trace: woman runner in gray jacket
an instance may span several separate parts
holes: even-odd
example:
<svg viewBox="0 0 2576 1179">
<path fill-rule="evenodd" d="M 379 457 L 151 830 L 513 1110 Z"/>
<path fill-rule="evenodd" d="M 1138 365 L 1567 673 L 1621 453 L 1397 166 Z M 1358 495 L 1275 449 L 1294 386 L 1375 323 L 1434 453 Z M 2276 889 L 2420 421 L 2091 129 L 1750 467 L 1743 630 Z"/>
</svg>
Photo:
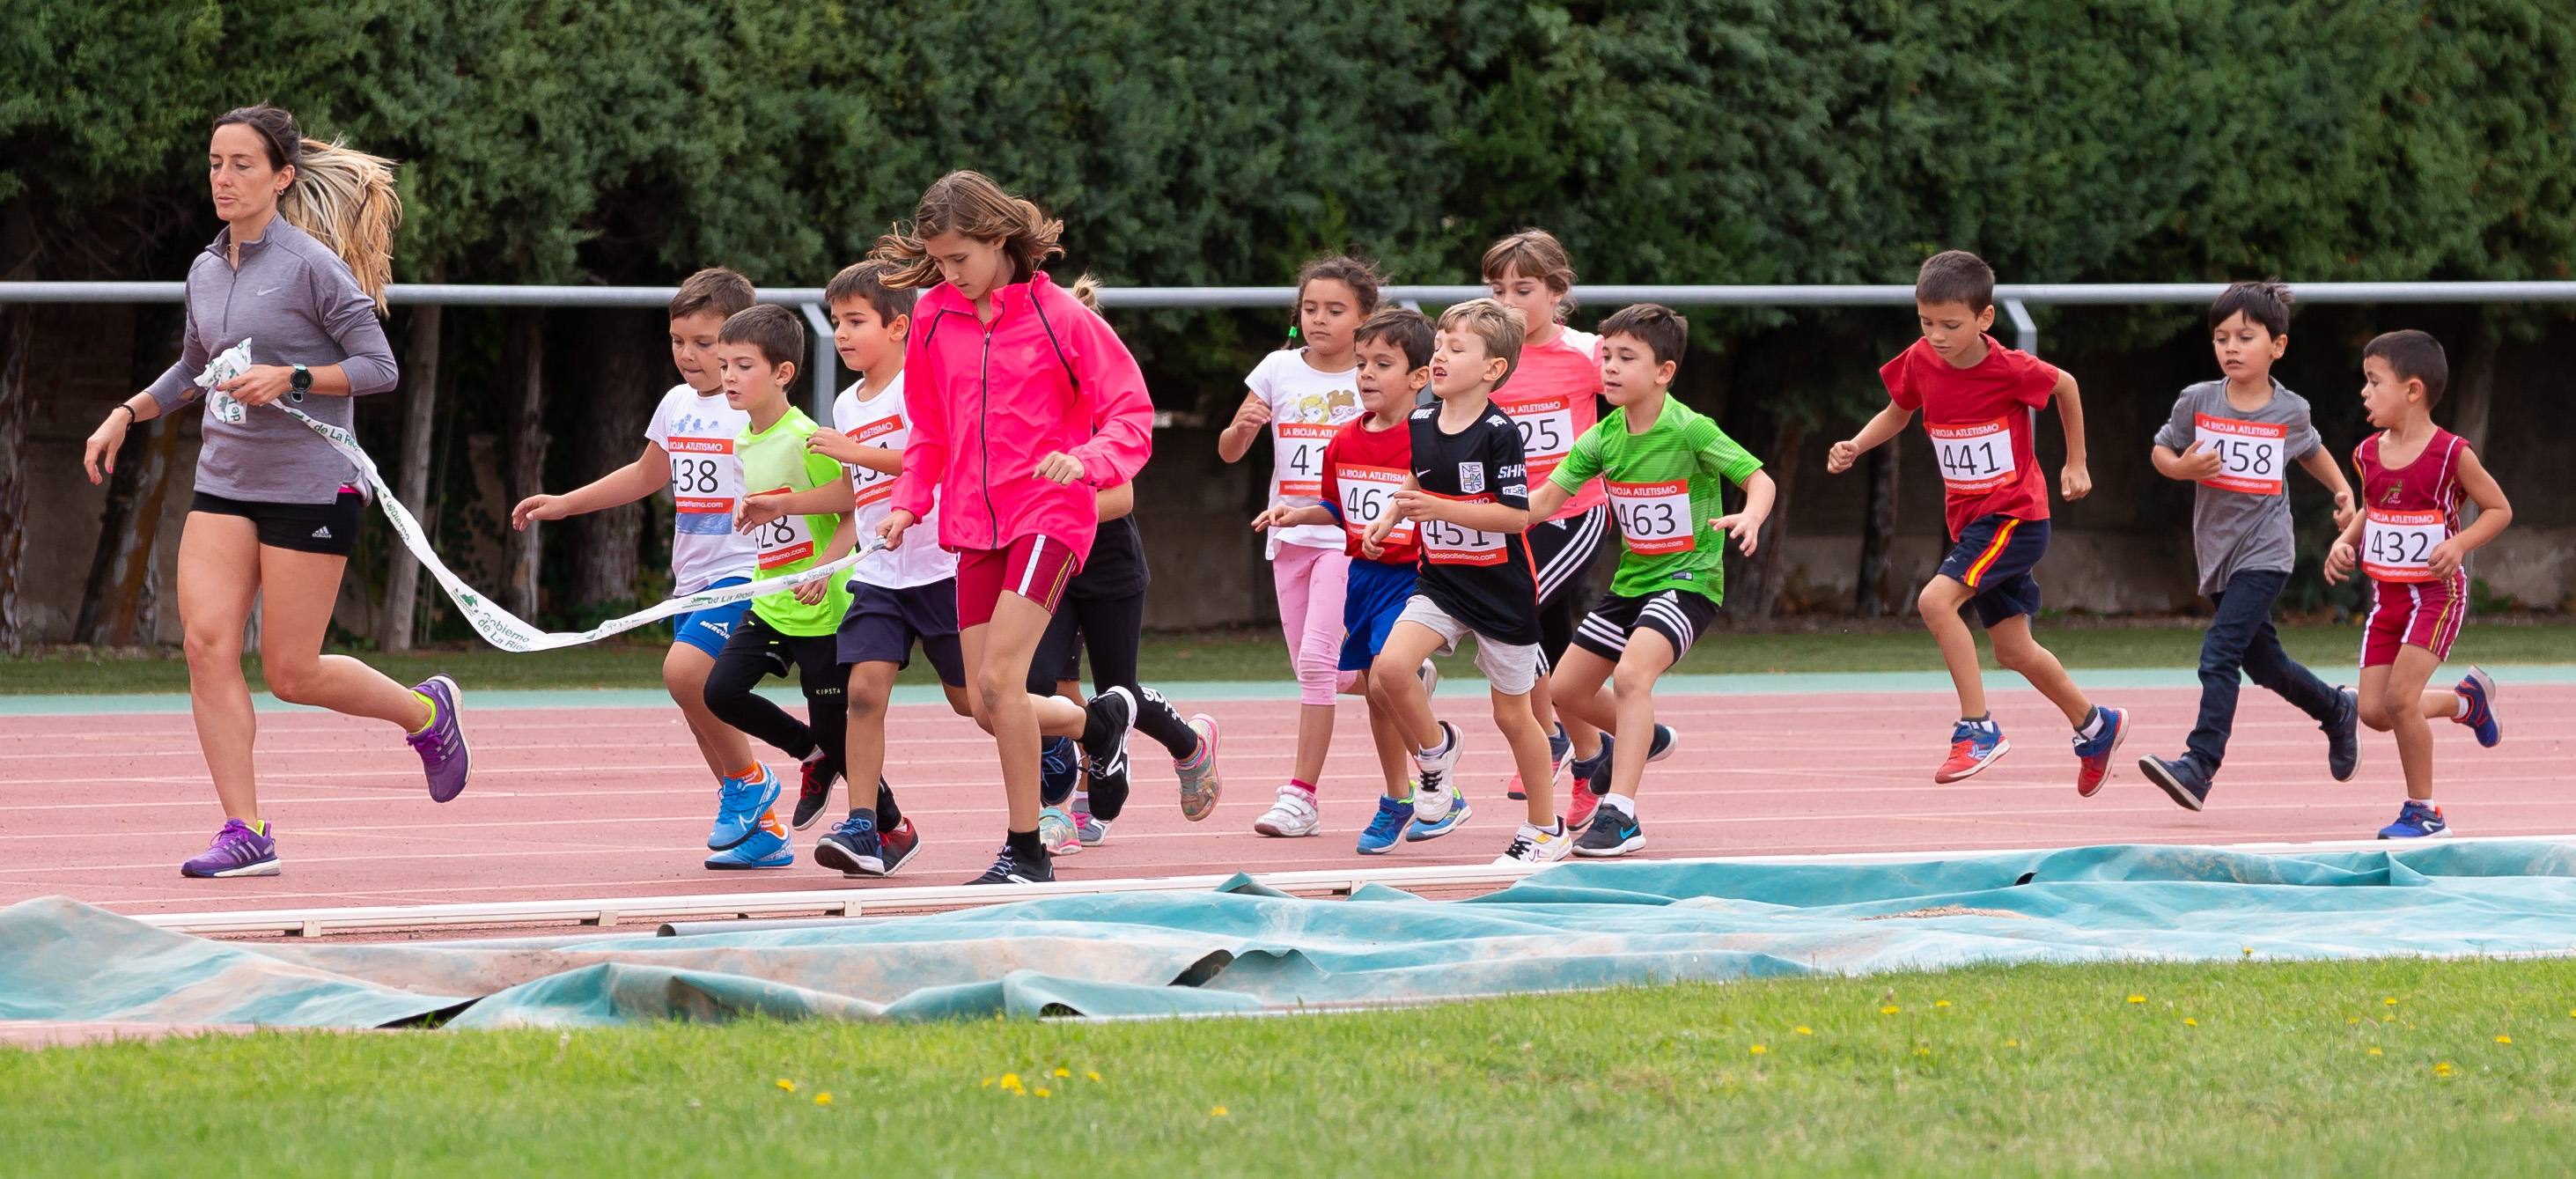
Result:
<svg viewBox="0 0 2576 1179">
<path fill-rule="evenodd" d="M 455 683 L 443 674 L 408 689 L 354 658 L 320 653 L 366 501 L 359 472 L 310 428 L 272 406 L 292 404 L 317 420 L 349 429 L 353 396 L 393 389 L 398 373 L 380 321 L 393 224 L 400 218 L 387 160 L 302 137 L 286 110 L 253 105 L 214 119 L 207 166 L 213 204 L 225 227 L 188 271 L 183 356 L 150 387 L 113 408 L 87 442 L 84 465 L 93 485 L 109 473 L 129 427 L 180 409 L 203 393 L 194 382 L 216 356 L 249 339 L 253 366 L 217 387 L 243 407 L 238 421 L 205 415 L 192 504 L 179 547 L 177 582 L 195 727 L 226 821 L 206 851 L 181 866 L 192 877 L 265 876 L 279 872 L 276 830 L 258 810 L 253 758 L 256 717 L 239 659 L 253 602 L 262 602 L 260 656 L 270 691 L 281 700 L 397 724 L 422 758 L 432 799 L 444 803 L 464 788 L 469 766 Z"/>
</svg>

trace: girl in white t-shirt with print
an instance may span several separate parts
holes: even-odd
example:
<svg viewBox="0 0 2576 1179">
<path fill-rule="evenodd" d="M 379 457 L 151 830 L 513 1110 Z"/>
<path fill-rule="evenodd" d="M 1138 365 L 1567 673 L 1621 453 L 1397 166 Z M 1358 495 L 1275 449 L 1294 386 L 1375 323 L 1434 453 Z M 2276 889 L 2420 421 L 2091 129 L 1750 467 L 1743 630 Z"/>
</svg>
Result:
<svg viewBox="0 0 2576 1179">
<path fill-rule="evenodd" d="M 1266 427 L 1273 446 L 1270 505 L 1307 506 L 1319 502 L 1323 451 L 1335 431 L 1363 413 L 1357 393 L 1355 330 L 1377 308 L 1380 277 L 1368 263 L 1346 255 L 1310 261 L 1299 273 L 1297 315 L 1290 346 L 1267 356 L 1247 378 L 1248 391 L 1231 424 L 1219 436 L 1219 454 L 1228 464 L 1241 460 Z M 1333 732 L 1335 699 L 1344 675 L 1338 671 L 1348 562 L 1342 529 L 1327 525 L 1269 529 L 1266 543 L 1282 625 L 1300 688 L 1301 707 L 1294 767 L 1275 804 L 1254 823 L 1257 833 L 1274 836 L 1316 835 L 1320 826 L 1315 794 Z"/>
</svg>

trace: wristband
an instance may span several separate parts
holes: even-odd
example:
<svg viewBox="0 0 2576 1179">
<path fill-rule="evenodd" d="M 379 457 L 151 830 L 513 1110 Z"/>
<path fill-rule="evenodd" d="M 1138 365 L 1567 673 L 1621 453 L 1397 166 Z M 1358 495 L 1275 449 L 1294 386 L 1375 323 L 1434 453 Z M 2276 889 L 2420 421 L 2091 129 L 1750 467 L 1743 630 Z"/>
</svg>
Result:
<svg viewBox="0 0 2576 1179">
<path fill-rule="evenodd" d="M 129 425 L 139 424 L 139 415 L 129 404 L 121 402 L 110 411 L 123 410 L 129 414 Z"/>
</svg>

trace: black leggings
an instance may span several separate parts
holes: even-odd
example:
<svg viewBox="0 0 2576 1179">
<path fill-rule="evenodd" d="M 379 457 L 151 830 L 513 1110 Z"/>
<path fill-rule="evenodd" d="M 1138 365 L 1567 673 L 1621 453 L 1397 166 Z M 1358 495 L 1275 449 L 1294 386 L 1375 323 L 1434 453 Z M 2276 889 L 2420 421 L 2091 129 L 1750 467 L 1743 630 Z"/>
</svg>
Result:
<svg viewBox="0 0 2576 1179">
<path fill-rule="evenodd" d="M 1028 683 L 1031 693 L 1054 695 L 1061 679 L 1079 679 L 1080 655 L 1088 653 L 1095 696 L 1113 686 L 1125 686 L 1138 701 L 1136 728 L 1163 746 L 1175 760 L 1185 759 L 1197 750 L 1198 735 L 1160 693 L 1141 686 L 1137 677 L 1145 603 L 1142 594 L 1088 599 L 1068 594 L 1059 606 L 1033 658 Z M 1097 789 L 1091 795 L 1092 814 L 1106 822 L 1123 812 L 1125 795 L 1112 799 Z"/>
<path fill-rule="evenodd" d="M 729 638 L 708 677 L 704 693 L 705 704 L 720 720 L 800 761 L 819 748 L 825 753 L 828 769 L 837 774 L 845 761 L 847 729 L 846 670 L 837 660 L 836 635 L 790 636 L 775 630 L 755 614 L 747 614 Z M 754 690 L 764 678 L 789 675 L 792 667 L 807 705 L 807 720 L 800 721 Z M 880 790 L 877 810 L 881 829 L 897 826 L 902 818 L 890 788 Z"/>
</svg>

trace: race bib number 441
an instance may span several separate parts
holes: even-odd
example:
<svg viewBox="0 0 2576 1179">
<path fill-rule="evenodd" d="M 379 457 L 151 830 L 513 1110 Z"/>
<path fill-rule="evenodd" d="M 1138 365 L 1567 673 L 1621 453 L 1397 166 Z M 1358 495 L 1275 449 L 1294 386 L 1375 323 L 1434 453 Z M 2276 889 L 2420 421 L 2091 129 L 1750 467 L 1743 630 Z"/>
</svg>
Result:
<svg viewBox="0 0 2576 1179">
<path fill-rule="evenodd" d="M 735 505 L 725 476 L 734 461 L 733 439 L 672 436 L 665 449 L 669 457 L 671 482 L 677 512 L 688 515 L 731 514 Z"/>
<path fill-rule="evenodd" d="M 2364 574 L 2382 582 L 2415 583 L 2437 580 L 2429 568 L 2432 550 L 2450 536 L 2447 518 L 2439 511 L 2400 511 L 2372 507 L 2367 514 L 2361 564 Z"/>
<path fill-rule="evenodd" d="M 1627 549 L 1641 555 L 1662 555 L 1691 551 L 1696 547 L 1696 525 L 1693 519 L 1687 481 L 1676 480 L 1650 483 L 1624 483 L 1603 480 Z"/>
<path fill-rule="evenodd" d="M 1934 445 L 1940 472 L 1949 491 L 1954 494 L 1978 494 L 2008 485 L 2018 477 L 2009 420 L 2000 418 L 1982 423 L 1927 423 L 1926 430 Z"/>
<path fill-rule="evenodd" d="M 2218 474 L 2202 481 L 2206 487 L 2257 495 L 2277 495 L 2283 493 L 2287 424 L 2254 422 L 2195 414 L 2195 442 L 2207 452 L 2217 455 L 2222 466 Z"/>
</svg>

